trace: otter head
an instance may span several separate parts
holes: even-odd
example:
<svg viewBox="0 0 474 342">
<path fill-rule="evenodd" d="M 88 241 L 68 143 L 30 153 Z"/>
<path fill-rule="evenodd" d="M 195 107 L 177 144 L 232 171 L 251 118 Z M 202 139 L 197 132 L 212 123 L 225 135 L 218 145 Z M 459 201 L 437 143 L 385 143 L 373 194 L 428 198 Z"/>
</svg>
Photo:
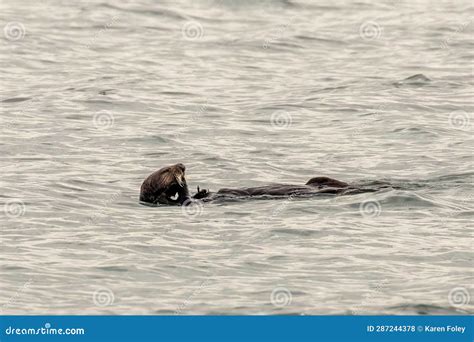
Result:
<svg viewBox="0 0 474 342">
<path fill-rule="evenodd" d="M 180 163 L 165 167 L 153 173 L 145 179 L 141 187 L 140 197 L 140 201 L 156 204 L 158 203 L 163 204 L 170 204 L 181 205 L 190 200 L 189 193 L 185 176 L 185 166 Z"/>
</svg>

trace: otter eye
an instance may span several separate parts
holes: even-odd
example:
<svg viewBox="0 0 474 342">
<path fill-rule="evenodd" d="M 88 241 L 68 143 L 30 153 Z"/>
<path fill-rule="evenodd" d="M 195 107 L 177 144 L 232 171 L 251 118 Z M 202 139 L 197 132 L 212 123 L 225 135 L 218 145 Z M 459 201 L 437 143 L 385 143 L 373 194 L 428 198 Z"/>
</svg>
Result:
<svg viewBox="0 0 474 342">
<path fill-rule="evenodd" d="M 170 197 L 171 200 L 177 200 L 179 196 L 178 192 L 176 192 L 175 195 L 171 196 Z"/>
</svg>

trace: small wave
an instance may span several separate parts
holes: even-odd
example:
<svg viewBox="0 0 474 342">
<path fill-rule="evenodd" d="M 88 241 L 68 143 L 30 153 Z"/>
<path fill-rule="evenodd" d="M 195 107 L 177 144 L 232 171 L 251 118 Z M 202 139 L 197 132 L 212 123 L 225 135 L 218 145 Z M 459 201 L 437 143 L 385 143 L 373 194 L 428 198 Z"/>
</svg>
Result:
<svg viewBox="0 0 474 342">
<path fill-rule="evenodd" d="M 388 312 L 393 311 L 397 314 L 402 315 L 461 315 L 468 314 L 468 311 L 456 308 L 433 305 L 427 304 L 403 304 L 401 305 L 393 306 L 387 308 Z"/>
<path fill-rule="evenodd" d="M 465 172 L 467 173 L 452 174 L 437 176 L 426 181 L 430 183 L 433 182 L 456 181 L 460 180 L 463 182 L 471 184 L 473 180 L 472 178 L 474 177 L 474 172 Z"/>
<path fill-rule="evenodd" d="M 416 74 L 394 83 L 395 87 L 408 86 L 422 86 L 427 84 L 431 82 L 431 79 L 430 79 L 426 76 L 422 74 Z"/>
<path fill-rule="evenodd" d="M 185 92 L 173 91 L 163 91 L 159 93 L 163 95 L 180 96 L 198 96 L 197 94 Z"/>
<path fill-rule="evenodd" d="M 392 130 L 392 133 L 399 133 L 413 135 L 425 135 L 430 136 L 434 138 L 440 135 L 436 132 L 424 128 L 418 127 L 402 127 L 400 128 L 396 128 Z"/>
<path fill-rule="evenodd" d="M 131 13 L 141 14 L 150 16 L 163 17 L 167 17 L 171 19 L 175 19 L 182 20 L 186 19 L 186 17 L 175 11 L 170 9 L 154 9 L 126 8 L 105 3 L 100 6 L 107 8 L 119 11 Z"/>
<path fill-rule="evenodd" d="M 406 194 L 393 195 L 388 197 L 381 201 L 381 204 L 393 207 L 393 206 L 408 207 L 412 208 L 415 207 L 434 207 L 439 206 L 435 201 L 425 198 L 424 198 L 417 194 L 413 193 L 404 193 Z"/>
<path fill-rule="evenodd" d="M 129 269 L 125 267 L 115 266 L 99 266 L 101 267 L 96 267 L 100 270 L 102 270 L 108 272 L 128 272 L 129 270 Z"/>
<path fill-rule="evenodd" d="M 312 236 L 326 234 L 324 233 L 326 232 L 322 231 L 307 229 L 295 229 L 283 228 L 281 229 L 275 229 L 271 230 L 272 233 L 279 234 L 285 234 L 302 236 L 307 237 Z"/>
<path fill-rule="evenodd" d="M 101 95 L 107 95 L 111 94 L 116 93 L 116 89 L 106 89 L 99 91 L 98 94 Z"/>
<path fill-rule="evenodd" d="M 402 190 L 397 190 L 393 189 L 390 191 L 385 192 L 380 195 L 376 199 L 380 205 L 384 208 L 400 209 L 417 208 L 431 208 L 435 207 L 456 210 L 463 210 L 466 208 L 462 208 L 446 201 L 440 200 L 439 198 L 433 197 L 433 198 L 410 191 Z M 355 207 L 360 206 L 360 203 L 354 203 L 350 206 Z"/>
<path fill-rule="evenodd" d="M 4 103 L 8 103 L 23 102 L 32 99 L 31 97 L 17 97 L 15 98 L 10 98 L 0 101 Z"/>
<path fill-rule="evenodd" d="M 87 190 L 81 187 L 72 186 L 72 185 L 65 183 L 57 182 L 56 187 L 62 189 L 75 191 L 82 192 L 86 191 Z"/>
<path fill-rule="evenodd" d="M 155 316 L 156 315 L 161 315 L 168 316 L 179 314 L 179 311 L 176 310 L 161 309 L 154 311 Z"/>
<path fill-rule="evenodd" d="M 321 42 L 319 43 L 327 44 L 340 45 L 344 45 L 347 43 L 343 41 L 335 39 L 329 39 L 320 37 L 305 35 L 295 35 L 294 38 L 297 39 L 308 41 Z"/>
</svg>

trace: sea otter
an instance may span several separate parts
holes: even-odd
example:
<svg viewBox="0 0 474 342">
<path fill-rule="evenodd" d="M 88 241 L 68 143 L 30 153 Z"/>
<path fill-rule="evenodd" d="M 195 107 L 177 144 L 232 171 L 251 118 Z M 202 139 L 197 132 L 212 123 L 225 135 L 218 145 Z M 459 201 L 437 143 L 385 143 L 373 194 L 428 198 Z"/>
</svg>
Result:
<svg viewBox="0 0 474 342">
<path fill-rule="evenodd" d="M 148 176 L 141 185 L 140 200 L 142 202 L 154 204 L 183 205 L 186 201 L 190 202 L 190 198 L 185 176 L 185 166 L 180 163 L 162 168 Z"/>
<path fill-rule="evenodd" d="M 211 192 L 207 190 L 201 190 L 197 186 L 197 193 L 192 196 L 190 196 L 185 176 L 185 166 L 180 163 L 162 168 L 148 176 L 141 186 L 140 201 L 153 204 L 180 205 L 187 205 L 192 203 L 194 198 L 203 201 L 209 201 L 228 198 L 261 196 L 272 197 L 306 197 L 315 194 L 351 194 L 370 191 L 375 191 L 368 189 L 361 189 L 357 187 L 351 186 L 347 183 L 327 177 L 316 177 L 312 178 L 304 185 L 294 185 L 276 184 L 267 186 L 233 189 L 225 188 L 221 189 L 216 192 Z"/>
</svg>

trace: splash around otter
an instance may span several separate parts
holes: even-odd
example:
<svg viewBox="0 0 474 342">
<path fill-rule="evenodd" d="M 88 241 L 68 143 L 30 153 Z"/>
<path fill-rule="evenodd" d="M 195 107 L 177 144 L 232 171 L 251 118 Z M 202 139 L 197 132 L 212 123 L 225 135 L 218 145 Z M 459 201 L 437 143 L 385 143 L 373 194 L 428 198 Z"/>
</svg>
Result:
<svg viewBox="0 0 474 342">
<path fill-rule="evenodd" d="M 190 194 L 185 176 L 185 166 L 181 163 L 165 167 L 154 172 L 145 179 L 141 186 L 140 197 L 140 202 L 157 205 L 159 204 L 168 205 L 186 205 L 190 204 L 195 200 L 200 200 L 206 202 L 217 200 L 221 200 L 239 198 L 247 198 L 260 196 L 266 198 L 299 197 L 307 197 L 319 194 L 332 194 L 337 195 L 352 194 L 364 192 L 372 192 L 377 190 L 371 189 L 365 189 L 334 179 L 327 177 L 313 177 L 303 185 L 274 184 L 266 186 L 242 188 L 223 188 L 214 193 L 207 190 L 201 190 L 198 185 L 196 194 L 191 196 Z"/>
</svg>

